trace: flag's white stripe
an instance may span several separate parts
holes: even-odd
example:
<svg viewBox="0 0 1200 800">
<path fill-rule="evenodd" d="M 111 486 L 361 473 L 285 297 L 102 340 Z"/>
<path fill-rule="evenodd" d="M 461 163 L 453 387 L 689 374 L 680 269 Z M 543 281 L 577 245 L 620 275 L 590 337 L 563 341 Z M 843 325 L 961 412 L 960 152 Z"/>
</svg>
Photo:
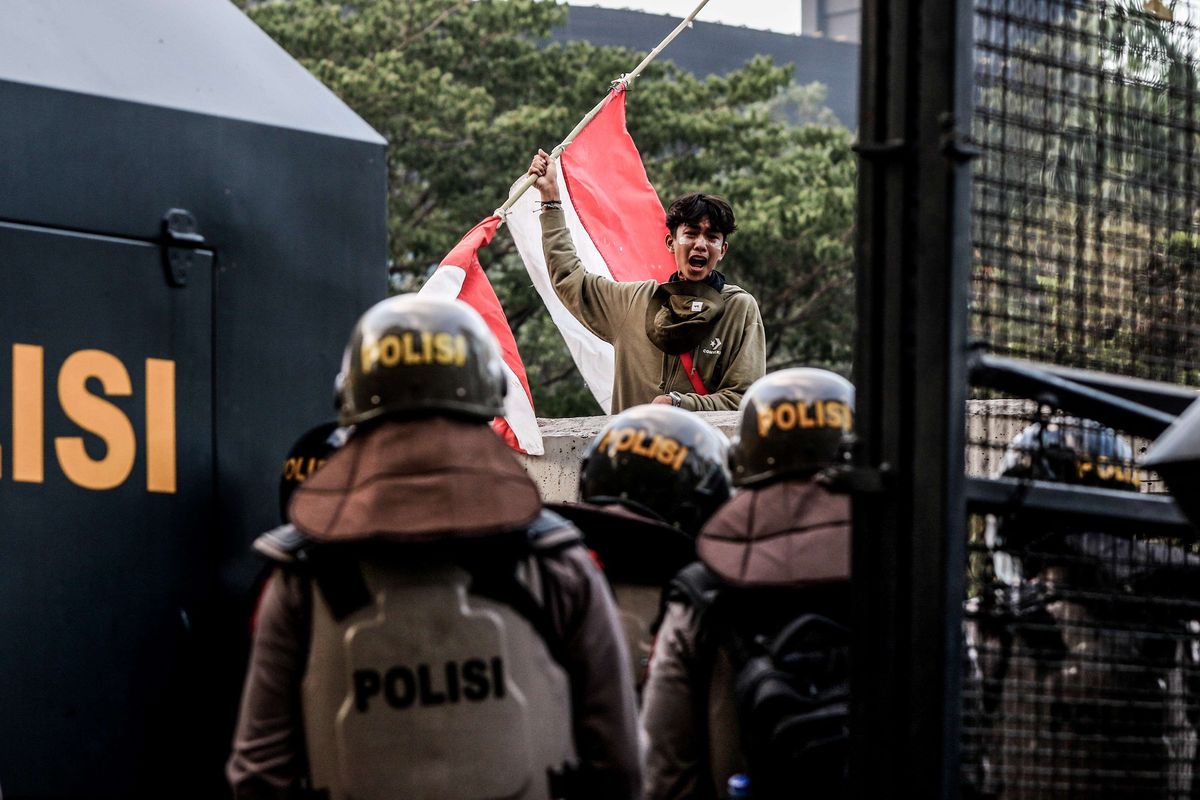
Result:
<svg viewBox="0 0 1200 800">
<path fill-rule="evenodd" d="M 529 455 L 539 456 L 544 454 L 544 446 L 534 411 L 527 396 L 525 388 L 511 368 L 504 361 L 503 365 L 508 387 L 505 403 L 505 420 L 516 437 L 522 450 Z"/>
<path fill-rule="evenodd" d="M 507 384 L 507 392 L 505 400 L 505 419 L 516 437 L 522 450 L 531 455 L 544 455 L 544 447 L 534 412 L 522 383 L 506 362 L 502 362 Z M 418 294 L 457 300 L 465 282 L 466 272 L 462 267 L 444 263 L 426 282 Z"/>
<path fill-rule="evenodd" d="M 451 299 L 457 299 L 465 283 L 466 273 L 464 268 L 454 265 L 442 264 L 419 290 L 418 294 Z"/>
<path fill-rule="evenodd" d="M 506 222 L 535 287 L 548 309 L 588 387 L 605 413 L 610 413 L 614 375 L 614 354 L 612 345 L 602 340 L 580 323 L 563 305 L 553 290 L 544 258 L 540 222 L 538 218 L 538 192 L 531 190 L 526 192 L 508 212 Z M 611 278 L 608 267 L 581 223 L 571 201 L 563 175 L 560 170 L 558 180 L 566 220 L 578 256 L 588 271 Z"/>
</svg>

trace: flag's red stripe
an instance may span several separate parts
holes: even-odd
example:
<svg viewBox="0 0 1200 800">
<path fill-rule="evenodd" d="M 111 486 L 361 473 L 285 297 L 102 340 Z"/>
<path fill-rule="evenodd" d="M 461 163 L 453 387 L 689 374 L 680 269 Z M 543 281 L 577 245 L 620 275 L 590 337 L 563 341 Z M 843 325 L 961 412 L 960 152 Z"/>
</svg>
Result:
<svg viewBox="0 0 1200 800">
<path fill-rule="evenodd" d="M 532 407 L 532 397 L 525 369 L 509 324 L 498 299 L 478 260 L 477 250 L 491 242 L 500 221 L 499 217 L 492 216 L 483 221 L 468 233 L 442 262 L 464 268 L 466 278 L 458 298 L 472 307 L 481 315 L 500 344 L 504 360 L 520 381 Z"/>
<path fill-rule="evenodd" d="M 516 434 L 514 433 L 504 417 L 495 417 L 492 422 L 492 427 L 494 431 L 508 446 L 517 451 L 524 454 L 526 451 L 521 446 Z"/>
<path fill-rule="evenodd" d="M 563 173 L 571 200 L 582 223 L 606 263 L 613 278 L 619 281 L 655 279 L 664 283 L 675 269 L 665 244 L 665 213 L 655 191 L 649 182 L 639 154 L 626 128 L 625 92 L 614 91 L 606 105 L 564 152 L 561 158 Z"/>
</svg>

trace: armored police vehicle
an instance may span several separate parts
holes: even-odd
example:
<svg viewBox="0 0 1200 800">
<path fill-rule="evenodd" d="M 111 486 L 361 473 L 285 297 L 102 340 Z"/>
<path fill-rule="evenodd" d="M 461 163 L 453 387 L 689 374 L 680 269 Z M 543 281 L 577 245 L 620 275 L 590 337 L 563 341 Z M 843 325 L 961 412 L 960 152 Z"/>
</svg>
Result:
<svg viewBox="0 0 1200 800">
<path fill-rule="evenodd" d="M 386 165 L 383 139 L 225 0 L 7 0 L 0 29 L 0 677 L 0 793 L 7 797 L 218 796 L 245 656 L 247 591 L 255 566 L 243 560 L 254 535 L 278 521 L 274 500 L 281 456 L 300 431 L 332 415 L 331 387 L 347 332 L 360 312 L 386 293 Z"/>
</svg>

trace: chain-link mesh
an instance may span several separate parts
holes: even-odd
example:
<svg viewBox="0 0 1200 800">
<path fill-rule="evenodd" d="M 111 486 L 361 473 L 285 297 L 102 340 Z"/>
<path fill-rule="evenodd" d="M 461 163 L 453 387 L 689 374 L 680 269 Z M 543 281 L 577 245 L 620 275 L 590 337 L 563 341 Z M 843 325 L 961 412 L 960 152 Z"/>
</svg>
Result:
<svg viewBox="0 0 1200 800">
<path fill-rule="evenodd" d="M 975 140 L 983 153 L 975 169 L 970 331 L 996 354 L 1141 378 L 1196 385 L 1200 375 L 1200 0 L 975 0 Z M 972 518 L 965 630 L 963 779 L 965 796 L 1005 798 L 1200 798 L 1197 728 L 1200 705 L 1200 560 L 1186 543 L 1052 520 L 1021 509 L 1017 496 L 1009 513 Z M 1153 492 L 1158 485 L 1134 466 L 1146 443 L 1027 401 L 976 391 L 968 411 L 968 472 Z"/>
<path fill-rule="evenodd" d="M 984 151 L 975 172 L 971 330 L 997 353 L 1160 380 L 1195 383 L 1200 369 L 1200 206 L 1197 69 L 1200 52 L 1200 3 L 1132 0 L 1085 2 L 1034 0 L 976 0 L 976 109 L 973 135 Z"/>
</svg>

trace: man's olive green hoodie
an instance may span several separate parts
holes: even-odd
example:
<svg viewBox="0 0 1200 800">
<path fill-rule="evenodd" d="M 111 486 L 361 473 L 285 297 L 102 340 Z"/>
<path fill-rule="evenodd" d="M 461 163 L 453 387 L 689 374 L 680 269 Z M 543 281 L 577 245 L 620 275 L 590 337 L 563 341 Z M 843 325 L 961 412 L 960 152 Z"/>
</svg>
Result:
<svg viewBox="0 0 1200 800">
<path fill-rule="evenodd" d="M 648 338 L 645 331 L 646 309 L 658 284 L 655 280 L 619 282 L 586 271 L 577 255 L 562 210 L 546 209 L 541 214 L 544 253 L 554 289 L 566 308 L 594 334 L 615 347 L 615 370 L 611 413 L 617 413 L 632 406 L 651 402 L 655 397 L 675 391 L 682 396 L 680 406 L 687 410 L 736 410 L 746 389 L 765 372 L 765 335 L 759 309 L 752 295 L 729 283 L 720 290 L 725 302 L 723 314 L 715 321 L 712 330 L 692 353 L 694 366 L 709 394 L 697 394 L 678 357 L 661 352 Z"/>
</svg>

